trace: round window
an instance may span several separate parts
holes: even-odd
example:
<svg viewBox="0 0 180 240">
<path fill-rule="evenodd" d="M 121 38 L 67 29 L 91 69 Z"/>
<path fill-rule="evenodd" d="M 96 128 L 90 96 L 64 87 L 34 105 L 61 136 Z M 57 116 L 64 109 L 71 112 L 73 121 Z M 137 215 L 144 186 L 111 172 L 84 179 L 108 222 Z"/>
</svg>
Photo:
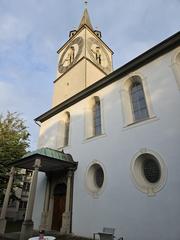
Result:
<svg viewBox="0 0 180 240">
<path fill-rule="evenodd" d="M 103 184 L 104 180 L 104 174 L 103 170 L 99 164 L 96 168 L 95 172 L 94 176 L 95 174 L 95 183 L 97 186 L 97 187 L 101 188 Z"/>
<path fill-rule="evenodd" d="M 156 152 L 156 156 L 152 155 L 150 150 L 149 149 L 150 153 L 148 152 L 141 154 L 136 154 L 134 158 L 131 163 L 131 167 L 132 175 L 134 181 L 136 185 L 139 190 L 148 194 L 149 195 L 153 195 L 161 189 L 164 185 L 166 181 L 167 173 L 167 168 L 162 158 Z"/>
<path fill-rule="evenodd" d="M 91 165 L 88 169 L 86 178 L 86 182 L 88 189 L 91 193 L 98 193 L 102 188 L 104 184 L 104 171 L 102 167 L 99 163 L 95 163 Z"/>
<path fill-rule="evenodd" d="M 144 159 L 142 166 L 145 178 L 151 183 L 155 183 L 159 181 L 161 173 L 159 163 L 155 160 L 151 158 L 147 159 Z"/>
</svg>

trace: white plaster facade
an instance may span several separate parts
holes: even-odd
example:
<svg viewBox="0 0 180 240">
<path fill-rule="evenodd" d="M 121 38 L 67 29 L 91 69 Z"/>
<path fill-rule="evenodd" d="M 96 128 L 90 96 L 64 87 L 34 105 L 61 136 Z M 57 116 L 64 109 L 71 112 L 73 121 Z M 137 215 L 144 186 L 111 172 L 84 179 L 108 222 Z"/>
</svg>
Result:
<svg viewBox="0 0 180 240">
<path fill-rule="evenodd" d="M 63 148 L 66 153 L 70 153 L 73 157 L 74 161 L 78 162 L 78 167 L 75 172 L 73 194 L 72 225 L 72 233 L 80 236 L 92 237 L 95 232 L 102 231 L 103 227 L 111 227 L 115 228 L 115 236 L 130 240 L 157 240 L 161 239 L 166 240 L 178 240 L 180 235 L 180 230 L 179 226 L 180 218 L 180 180 L 179 176 L 180 170 L 179 158 L 180 154 L 180 93 L 178 84 L 180 81 L 177 67 L 179 59 L 180 49 L 176 47 L 175 48 L 160 56 L 123 77 L 74 104 L 41 123 L 39 142 L 39 147 L 50 147 L 56 149 L 62 149 L 63 125 L 63 119 L 65 112 L 70 112 L 70 118 L 69 145 Z M 162 186 L 152 194 L 148 194 L 138 189 L 133 179 L 132 166 L 135 157 L 140 152 L 150 152 L 161 157 L 165 171 Z M 149 113 L 149 118 L 141 122 L 133 123 L 130 111 L 130 106 L 128 102 L 127 93 L 124 85 L 129 78 L 136 75 L 140 76 L 143 81 L 143 85 Z M 98 96 L 101 103 L 101 114 L 102 134 L 98 136 L 91 136 L 91 125 L 88 113 L 90 101 L 94 96 Z M 88 169 L 94 162 L 101 164 L 104 171 L 104 182 L 101 190 L 94 194 L 90 192 L 87 186 L 87 173 Z M 35 207 L 33 217 L 35 228 L 39 228 L 45 193 L 46 176 L 40 173 L 36 194 Z M 178 56 L 177 61 L 173 60 Z"/>
</svg>

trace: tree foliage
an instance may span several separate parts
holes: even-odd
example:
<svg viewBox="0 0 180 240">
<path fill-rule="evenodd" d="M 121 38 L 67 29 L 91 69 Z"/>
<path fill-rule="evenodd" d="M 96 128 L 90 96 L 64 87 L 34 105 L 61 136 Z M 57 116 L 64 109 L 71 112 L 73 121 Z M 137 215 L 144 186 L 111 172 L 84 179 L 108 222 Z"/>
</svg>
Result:
<svg viewBox="0 0 180 240">
<path fill-rule="evenodd" d="M 16 160 L 21 158 L 26 152 L 28 147 L 29 147 L 29 137 L 30 135 L 28 131 L 24 121 L 20 116 L 19 114 L 15 112 L 16 113 L 7 112 L 7 113 L 4 117 L 1 113 L 0 118 L 0 197 L 2 196 L 4 188 L 5 188 L 7 182 L 9 169 L 10 167 L 6 166 Z"/>
</svg>

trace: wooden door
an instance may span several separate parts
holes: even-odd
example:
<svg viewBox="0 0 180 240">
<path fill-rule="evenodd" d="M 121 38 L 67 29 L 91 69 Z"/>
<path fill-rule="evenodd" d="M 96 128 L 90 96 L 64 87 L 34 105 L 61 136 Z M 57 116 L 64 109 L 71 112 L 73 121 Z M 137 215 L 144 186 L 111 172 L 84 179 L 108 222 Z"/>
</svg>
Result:
<svg viewBox="0 0 180 240">
<path fill-rule="evenodd" d="M 60 229 L 62 226 L 62 216 L 65 210 L 65 206 L 66 196 L 64 195 L 60 195 L 62 196 L 54 196 L 54 204 L 53 213 L 52 226 L 52 230 L 55 230 L 60 231 Z"/>
<path fill-rule="evenodd" d="M 62 226 L 62 216 L 65 211 L 66 193 L 66 184 L 64 183 L 60 183 L 56 185 L 54 189 L 54 202 L 53 213 L 52 224 L 51 229 L 54 230 L 60 231 L 60 230 Z"/>
</svg>

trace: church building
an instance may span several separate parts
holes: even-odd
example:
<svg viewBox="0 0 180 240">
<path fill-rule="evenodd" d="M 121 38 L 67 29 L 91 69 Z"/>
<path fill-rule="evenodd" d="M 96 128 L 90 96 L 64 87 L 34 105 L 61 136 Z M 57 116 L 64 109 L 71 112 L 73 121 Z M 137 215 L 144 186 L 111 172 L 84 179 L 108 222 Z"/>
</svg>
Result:
<svg viewBox="0 0 180 240">
<path fill-rule="evenodd" d="M 70 233 L 81 236 L 92 238 L 94 233 L 102 232 L 104 228 L 114 229 L 116 238 L 123 237 L 124 240 L 179 240 L 180 234 L 180 97 L 180 31 L 142 54 L 119 68 L 113 71 L 113 52 L 103 40 L 101 32 L 93 28 L 87 9 L 85 9 L 79 27 L 75 30 L 70 31 L 68 40 L 58 51 L 57 73 L 54 82 L 54 90 L 52 104 L 52 108 L 35 119 L 40 126 L 38 149 L 26 155 L 21 159 L 15 162 L 14 167 L 29 169 L 34 171 L 24 222 L 21 229 L 22 234 L 34 229 L 54 230 L 66 234 Z"/>
</svg>

